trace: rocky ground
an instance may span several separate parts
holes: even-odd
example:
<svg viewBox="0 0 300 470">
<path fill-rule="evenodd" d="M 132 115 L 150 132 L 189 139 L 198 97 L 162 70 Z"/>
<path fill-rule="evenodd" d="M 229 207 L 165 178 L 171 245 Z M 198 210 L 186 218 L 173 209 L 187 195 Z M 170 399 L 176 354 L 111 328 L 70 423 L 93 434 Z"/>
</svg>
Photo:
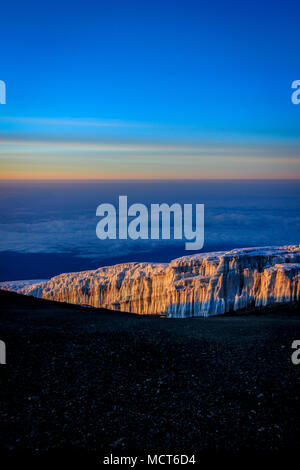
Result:
<svg viewBox="0 0 300 470">
<path fill-rule="evenodd" d="M 12 458 L 25 450 L 51 455 L 59 450 L 74 455 L 81 450 L 103 454 L 186 453 L 200 456 L 256 454 L 262 452 L 274 455 L 280 451 L 288 455 L 299 450 L 300 438 L 299 394 L 300 386 L 300 366 L 291 364 L 292 341 L 300 338 L 300 305 L 280 306 L 239 315 L 188 319 L 166 319 L 148 316 L 138 316 L 51 302 L 1 291 L 0 339 L 5 341 L 7 350 L 7 365 L 0 365 L 0 420 L 1 432 L 0 449 L 9 453 Z"/>
</svg>

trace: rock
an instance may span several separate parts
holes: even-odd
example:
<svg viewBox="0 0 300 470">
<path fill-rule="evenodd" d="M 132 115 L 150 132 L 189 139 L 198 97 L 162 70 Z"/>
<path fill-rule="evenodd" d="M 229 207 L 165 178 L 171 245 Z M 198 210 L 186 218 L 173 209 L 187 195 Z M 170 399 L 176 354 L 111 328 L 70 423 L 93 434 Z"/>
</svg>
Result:
<svg viewBox="0 0 300 470">
<path fill-rule="evenodd" d="M 126 438 L 124 437 L 122 437 L 118 439 L 111 444 L 112 447 L 124 446 L 125 444 Z"/>
</svg>

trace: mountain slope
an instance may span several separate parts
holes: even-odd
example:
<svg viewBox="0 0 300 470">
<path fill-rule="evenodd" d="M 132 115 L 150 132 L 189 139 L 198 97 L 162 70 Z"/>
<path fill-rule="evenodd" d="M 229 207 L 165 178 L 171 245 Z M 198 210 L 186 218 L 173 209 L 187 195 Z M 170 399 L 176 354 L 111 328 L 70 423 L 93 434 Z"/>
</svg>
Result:
<svg viewBox="0 0 300 470">
<path fill-rule="evenodd" d="M 218 451 L 231 452 L 268 452 L 268 462 L 271 451 L 287 451 L 283 469 L 292 452 L 299 452 L 299 415 L 296 411 L 299 401 L 300 366 L 295 366 L 291 360 L 293 340 L 300 338 L 300 323 L 299 308 L 296 304 L 271 306 L 256 310 L 248 315 L 236 315 L 168 321 L 152 316 L 127 315 L 101 310 L 88 309 L 0 291 L 0 338 L 7 344 L 7 364 L 0 367 L 3 386 L 0 390 L 1 457 L 5 449 L 20 451 L 32 449 L 36 452 L 69 449 L 68 457 L 78 458 L 76 451 L 83 449 L 108 454 L 122 452 L 127 456 L 146 452 L 159 454 L 196 453 L 201 465 L 208 451 L 210 464 Z M 88 468 L 102 468 L 97 457 L 96 465 Z M 57 464 L 59 457 L 55 454 L 52 463 Z M 254 464 L 262 457 L 256 454 Z M 244 460 L 238 468 L 243 468 Z"/>
</svg>

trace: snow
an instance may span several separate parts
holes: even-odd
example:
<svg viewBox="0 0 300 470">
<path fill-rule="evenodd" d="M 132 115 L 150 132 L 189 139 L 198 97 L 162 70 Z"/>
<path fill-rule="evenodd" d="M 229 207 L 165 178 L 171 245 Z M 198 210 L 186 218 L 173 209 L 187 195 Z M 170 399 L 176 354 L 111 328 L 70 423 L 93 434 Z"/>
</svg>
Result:
<svg viewBox="0 0 300 470">
<path fill-rule="evenodd" d="M 300 245 L 278 247 L 271 246 L 263 247 L 254 247 L 209 253 L 200 253 L 183 257 L 173 260 L 169 263 L 127 263 L 104 267 L 94 270 L 61 274 L 49 280 L 16 281 L 3 283 L 1 287 L 37 297 L 89 306 L 100 307 L 143 314 L 165 314 L 174 317 L 207 316 L 229 312 L 256 305 L 265 305 L 273 303 L 300 300 Z"/>
</svg>

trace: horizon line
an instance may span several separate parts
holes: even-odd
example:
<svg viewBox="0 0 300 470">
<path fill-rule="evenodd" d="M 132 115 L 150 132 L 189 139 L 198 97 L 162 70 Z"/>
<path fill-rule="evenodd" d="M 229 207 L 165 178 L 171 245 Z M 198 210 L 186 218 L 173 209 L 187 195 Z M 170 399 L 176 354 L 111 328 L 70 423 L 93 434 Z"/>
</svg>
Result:
<svg viewBox="0 0 300 470">
<path fill-rule="evenodd" d="M 133 182 L 146 181 L 152 182 L 159 181 L 206 181 L 241 181 L 239 180 L 248 181 L 300 181 L 300 177 L 279 177 L 275 178 L 261 177 L 205 177 L 199 178 L 195 177 L 191 178 L 187 177 L 175 178 L 120 178 L 66 178 L 60 177 L 62 178 L 0 178 L 0 182 L 32 182 L 45 181 L 54 182 L 58 181 L 75 182 L 93 182 L 126 181 L 135 181 Z"/>
</svg>

